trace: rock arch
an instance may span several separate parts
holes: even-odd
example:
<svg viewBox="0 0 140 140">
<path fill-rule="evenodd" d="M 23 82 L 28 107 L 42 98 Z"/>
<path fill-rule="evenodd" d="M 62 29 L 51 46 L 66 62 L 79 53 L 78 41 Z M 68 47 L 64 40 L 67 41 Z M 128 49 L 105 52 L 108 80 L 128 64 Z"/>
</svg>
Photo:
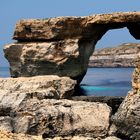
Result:
<svg viewBox="0 0 140 140">
<path fill-rule="evenodd" d="M 6 45 L 4 49 L 5 55 L 8 60 L 10 64 L 11 74 L 14 77 L 26 76 L 43 75 L 55 74 L 61 76 L 67 76 L 77 80 L 79 82 L 80 82 L 86 71 L 89 57 L 92 53 L 97 42 L 108 30 L 120 28 L 127 27 L 131 35 L 136 39 L 140 39 L 140 12 L 128 12 L 126 13 L 119 13 L 96 15 L 85 17 L 61 17 L 49 19 L 37 20 L 22 20 L 17 23 L 14 35 L 14 39 L 18 40 L 18 42 Z M 112 123 L 110 120 L 110 115 L 111 111 L 106 105 L 100 105 L 101 108 L 94 103 L 90 105 L 92 106 L 94 111 L 90 112 L 86 110 L 90 108 L 89 104 L 86 109 L 84 106 L 86 102 L 82 102 L 81 108 L 85 110 L 82 116 L 84 119 L 85 117 L 89 119 L 86 113 L 89 112 L 91 117 L 95 110 L 95 109 L 102 114 L 109 113 L 103 117 L 108 116 L 107 121 L 104 126 L 99 126 L 99 131 L 96 125 L 97 132 L 95 135 L 92 131 L 93 129 L 96 133 L 94 124 L 88 123 L 90 127 L 86 126 L 85 120 L 82 126 L 80 124 L 80 132 L 78 128 L 77 134 L 85 134 L 92 133 L 89 135 L 96 137 L 103 137 L 108 135 L 108 130 L 111 125 L 109 122 L 116 125 L 115 132 L 110 130 L 111 136 L 113 133 L 125 139 L 133 139 L 138 140 L 140 136 L 140 70 L 140 52 L 136 61 L 136 67 L 133 75 L 132 84 L 133 89 L 129 93 L 121 105 L 118 111 L 112 118 Z M 43 100 L 42 102 L 41 99 L 37 107 L 37 111 L 40 106 L 46 109 L 46 105 L 57 105 L 61 105 L 67 108 L 73 106 L 73 107 L 78 105 L 78 103 L 66 103 L 60 100 L 58 101 L 48 100 L 47 102 Z M 9 98 L 8 103 L 6 96 L 4 99 L 5 93 L 3 93 L 2 100 L 5 100 L 1 103 L 7 107 L 7 103 L 16 113 L 16 109 L 17 103 L 13 99 L 17 100 L 17 94 L 15 94 Z M 31 95 L 32 100 L 24 103 L 19 105 L 19 111 L 25 110 L 37 106 L 32 103 L 33 99 Z M 5 84 L 6 89 L 10 89 L 10 84 L 7 84 L 6 80 L 1 79 Z M 79 112 L 79 106 L 76 110 L 76 113 L 81 113 L 81 109 Z M 15 90 L 20 87 L 14 86 Z M 43 132 L 37 131 L 38 135 Z M 6 92 L 9 97 L 11 94 L 11 89 L 10 94 Z M 95 114 L 95 117 L 97 114 L 99 119 L 99 113 Z M 104 106 L 107 111 L 101 107 Z M 62 80 L 55 83 L 56 85 Z M 3 90 L 4 86 L 1 81 Z M 11 97 L 16 96 L 16 99 Z M 104 120 L 101 115 L 101 120 Z M 65 130 L 63 135 L 66 135 Z M 92 130 L 86 130 L 91 128 Z M 16 130 L 19 132 L 21 130 Z M 104 111 L 101 113 L 100 111 Z"/>
<path fill-rule="evenodd" d="M 67 76 L 77 80 L 79 84 L 86 72 L 88 64 L 89 58 L 94 50 L 96 44 L 108 30 L 122 28 L 127 27 L 131 35 L 136 39 L 140 39 L 140 12 L 129 12 L 123 13 L 119 13 L 105 14 L 95 15 L 84 17 L 62 17 L 46 19 L 38 19 L 22 20 L 17 23 L 16 26 L 13 39 L 19 40 L 15 43 L 10 44 L 4 47 L 5 56 L 8 60 L 10 64 L 10 68 L 12 77 L 28 76 L 43 75 L 52 75 Z"/>
</svg>

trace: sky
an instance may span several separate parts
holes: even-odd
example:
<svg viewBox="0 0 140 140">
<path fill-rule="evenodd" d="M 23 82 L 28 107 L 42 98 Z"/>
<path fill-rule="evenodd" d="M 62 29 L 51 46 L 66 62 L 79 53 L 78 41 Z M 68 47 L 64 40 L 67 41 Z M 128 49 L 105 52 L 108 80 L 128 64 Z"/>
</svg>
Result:
<svg viewBox="0 0 140 140">
<path fill-rule="evenodd" d="M 12 35 L 13 35 L 16 22 L 20 20 L 20 19 L 39 18 L 45 18 L 61 16 L 86 16 L 96 14 L 107 13 L 116 12 L 123 11 L 121 12 L 134 11 L 140 11 L 140 0 L 0 0 L 0 53 L 0 67 L 4 66 L 8 66 L 8 62 L 7 61 L 4 57 L 3 49 L 4 45 L 10 43 L 15 42 L 15 40 L 12 40 Z M 136 40 L 129 34 L 128 30 L 124 28 L 125 29 L 113 30 L 107 32 L 99 42 L 96 47 L 97 48 L 110 47 L 129 42 L 140 42 Z"/>
</svg>

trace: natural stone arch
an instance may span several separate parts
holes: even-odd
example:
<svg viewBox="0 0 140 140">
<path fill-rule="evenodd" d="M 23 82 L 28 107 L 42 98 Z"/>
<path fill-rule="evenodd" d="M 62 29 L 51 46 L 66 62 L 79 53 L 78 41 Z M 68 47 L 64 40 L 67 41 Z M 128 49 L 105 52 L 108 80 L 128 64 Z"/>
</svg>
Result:
<svg viewBox="0 0 140 140">
<path fill-rule="evenodd" d="M 139 36 L 140 28 L 140 12 L 128 12 L 124 13 L 117 13 L 107 14 L 95 15 L 84 17 L 61 17 L 48 19 L 36 20 L 30 19 L 32 20 L 22 20 L 17 23 L 15 31 L 13 38 L 19 42 L 7 45 L 4 49 L 5 55 L 8 60 L 10 64 L 11 73 L 12 77 L 26 76 L 45 75 L 52 75 L 67 76 L 77 80 L 78 84 L 82 80 L 87 70 L 89 58 L 94 50 L 96 44 L 108 30 L 122 28 L 127 27 L 131 35 L 136 39 L 140 39 L 140 34 Z"/>
<path fill-rule="evenodd" d="M 132 35 L 137 39 L 140 39 L 140 34 L 139 36 L 140 28 L 140 12 L 131 12 L 129 13 L 117 13 L 111 14 L 95 15 L 87 17 L 75 18 L 77 17 L 65 17 L 55 18 L 44 20 L 25 20 L 21 21 L 17 24 L 15 33 L 13 38 L 18 40 L 18 42 L 6 46 L 4 50 L 5 55 L 9 62 L 11 67 L 11 73 L 14 77 L 23 76 L 43 75 L 52 74 L 56 74 L 62 76 L 68 76 L 77 80 L 80 82 L 80 78 L 76 77 L 82 77 L 86 71 L 88 59 L 91 53 L 94 49 L 94 47 L 98 40 L 102 37 L 104 33 L 111 29 L 127 27 Z M 133 81 L 132 83 L 133 89 L 128 95 L 120 107 L 119 110 L 113 118 L 113 122 L 117 127 L 117 134 L 129 139 L 134 139 L 138 140 L 140 135 L 140 127 L 139 123 L 140 115 L 139 116 L 140 108 L 140 55 L 139 53 L 136 63 L 136 68 L 134 72 Z M 94 135 L 94 137 L 103 137 L 109 134 L 106 128 L 99 127 L 98 134 Z M 23 106 L 26 109 L 34 106 L 31 101 L 28 101 L 25 107 Z M 13 104 L 13 97 L 8 104 L 15 110 L 15 104 Z M 95 103 L 90 105 L 96 108 L 98 112 L 100 112 L 99 108 Z M 55 105 L 62 104 L 60 100 L 53 103 Z M 64 103 L 63 106 L 68 107 L 67 108 L 71 106 L 71 104 L 68 105 Z M 6 104 L 7 105 L 7 98 L 2 98 Z M 84 129 L 84 135 L 86 131 L 94 133 L 86 129 Z M 87 113 L 87 109 L 85 109 L 83 114 Z M 108 116 L 110 116 L 110 109 L 108 112 Z M 81 105 L 86 105 L 83 101 Z M 95 113 L 95 108 L 94 110 L 90 112 Z M 51 70 L 48 72 L 48 66 Z M 44 63 L 47 67 L 43 67 Z M 111 124 L 107 123 L 107 127 Z M 79 107 L 76 107 L 79 112 Z M 103 113 L 106 112 L 103 108 Z M 7 89 L 11 87 L 6 86 Z M 44 104 L 45 108 L 46 110 L 46 104 Z M 84 127 L 86 126 L 84 120 Z M 90 125 L 93 124 L 89 121 Z M 48 100 L 50 102 L 54 100 Z M 82 127 L 82 133 L 83 131 L 83 125 Z M 52 67 L 54 70 L 51 71 Z M 51 103 L 48 104 L 52 106 Z M 21 112 L 22 105 L 20 109 Z M 102 115 L 100 115 L 102 120 Z M 81 108 L 85 108 L 84 106 Z M 89 110 L 89 104 L 88 107 Z M 38 111 L 38 105 L 37 108 Z M 99 115 L 99 113 L 96 114 Z"/>
</svg>

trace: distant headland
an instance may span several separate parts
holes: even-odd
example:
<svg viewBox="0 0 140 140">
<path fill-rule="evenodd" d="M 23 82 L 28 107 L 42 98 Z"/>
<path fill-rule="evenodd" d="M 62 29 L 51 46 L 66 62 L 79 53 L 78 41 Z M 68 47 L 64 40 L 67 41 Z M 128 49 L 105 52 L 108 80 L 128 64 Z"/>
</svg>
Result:
<svg viewBox="0 0 140 140">
<path fill-rule="evenodd" d="M 135 67 L 135 61 L 138 51 L 139 53 L 139 48 L 138 48 L 140 45 L 140 43 L 126 43 L 122 44 L 116 47 L 109 48 L 105 48 L 97 50 L 96 50 L 90 58 L 89 63 L 89 67 Z"/>
</svg>

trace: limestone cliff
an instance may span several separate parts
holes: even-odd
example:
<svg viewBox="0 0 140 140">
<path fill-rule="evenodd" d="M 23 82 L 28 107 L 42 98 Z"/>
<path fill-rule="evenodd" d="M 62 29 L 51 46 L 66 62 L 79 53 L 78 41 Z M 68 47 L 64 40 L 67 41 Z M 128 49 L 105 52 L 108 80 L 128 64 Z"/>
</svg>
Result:
<svg viewBox="0 0 140 140">
<path fill-rule="evenodd" d="M 90 56 L 89 67 L 134 67 L 135 64 L 134 64 L 136 57 L 137 53 L 139 52 L 139 48 L 138 48 L 140 45 L 139 43 L 128 43 L 126 45 L 126 43 L 119 46 L 111 48 L 106 48 L 95 51 L 91 57 Z"/>
</svg>

